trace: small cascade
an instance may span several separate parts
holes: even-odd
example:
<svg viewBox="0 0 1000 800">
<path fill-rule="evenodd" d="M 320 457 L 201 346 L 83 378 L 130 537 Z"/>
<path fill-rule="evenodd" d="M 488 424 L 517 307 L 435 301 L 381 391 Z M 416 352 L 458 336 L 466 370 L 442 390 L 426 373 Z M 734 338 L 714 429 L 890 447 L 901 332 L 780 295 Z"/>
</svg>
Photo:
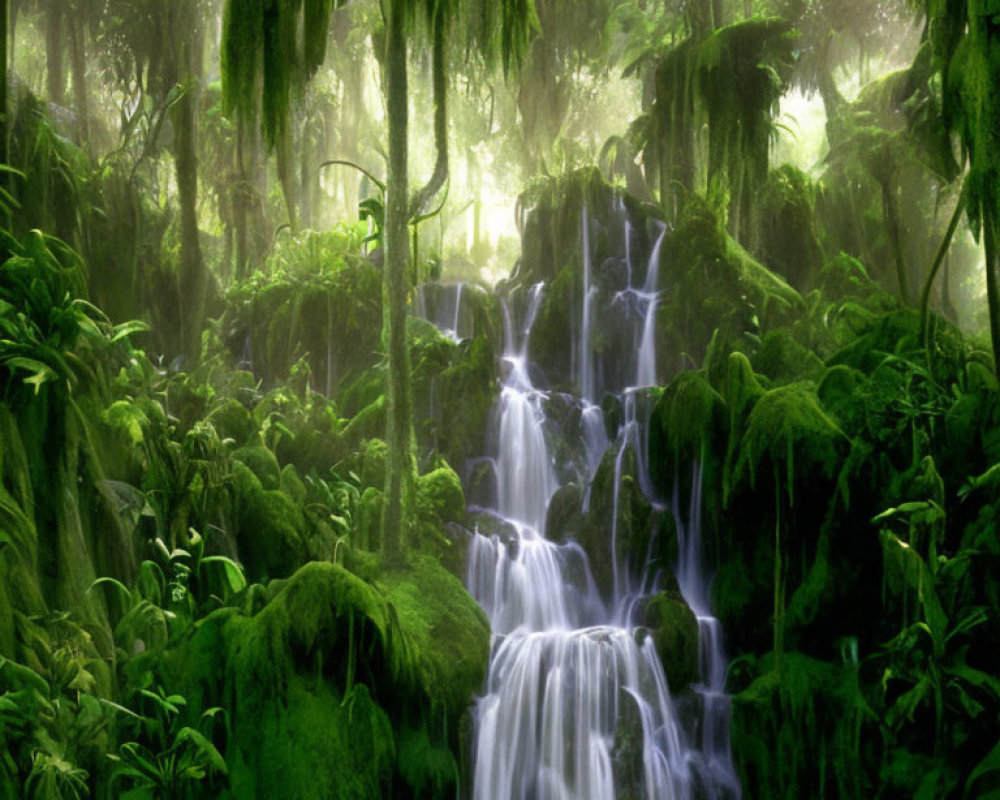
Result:
<svg viewBox="0 0 1000 800">
<path fill-rule="evenodd" d="M 696 616 L 699 642 L 698 663 L 699 682 L 694 686 L 699 712 L 696 716 L 694 769 L 698 773 L 707 797 L 713 800 L 739 800 L 741 792 L 731 754 L 729 729 L 731 707 L 730 698 L 725 692 L 727 661 L 724 651 L 722 625 L 710 612 L 710 580 L 704 572 L 701 536 L 701 518 L 703 473 L 701 463 L 693 464 L 689 505 L 686 518 L 681 517 L 678 483 L 675 479 L 672 504 L 678 539 L 678 561 L 676 577 L 682 594 Z"/>
<path fill-rule="evenodd" d="M 587 207 L 583 206 L 581 210 L 581 219 L 583 266 L 582 310 L 579 337 L 577 344 L 577 359 L 578 369 L 577 384 L 583 401 L 594 402 L 594 373 L 591 350 L 591 307 L 595 291 L 591 279 L 591 264 L 589 218 Z"/>
<path fill-rule="evenodd" d="M 641 341 L 638 352 L 636 386 L 656 386 L 656 368 L 655 331 L 656 313 L 659 300 L 658 281 L 660 253 L 667 227 L 660 223 L 660 230 L 651 254 L 645 282 L 642 291 L 642 296 L 647 305 L 645 310 Z"/>
<path fill-rule="evenodd" d="M 414 305 L 414 314 L 431 322 L 447 337 L 457 342 L 471 334 L 463 312 L 463 295 L 466 285 L 463 281 L 452 283 L 431 283 L 418 285 Z"/>
</svg>

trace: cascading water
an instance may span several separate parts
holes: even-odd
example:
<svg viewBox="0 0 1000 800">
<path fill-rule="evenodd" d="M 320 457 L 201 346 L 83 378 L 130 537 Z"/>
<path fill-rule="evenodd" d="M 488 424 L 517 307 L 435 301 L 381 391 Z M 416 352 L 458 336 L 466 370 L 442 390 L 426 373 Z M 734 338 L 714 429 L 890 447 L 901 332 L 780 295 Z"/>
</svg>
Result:
<svg viewBox="0 0 1000 800">
<path fill-rule="evenodd" d="M 645 436 L 651 396 L 644 388 L 656 383 L 655 317 L 659 295 L 658 265 L 666 228 L 659 225 L 645 270 L 633 287 L 632 226 L 620 200 L 615 209 L 625 221 L 625 285 L 610 304 L 620 314 L 635 357 L 602 358 L 592 350 L 598 288 L 594 281 L 588 212 L 582 211 L 583 297 L 573 336 L 573 378 L 581 396 L 574 401 L 580 413 L 575 448 L 584 455 L 578 464 L 584 513 L 588 510 L 594 478 L 608 448 L 612 447 L 615 484 L 609 533 L 613 586 L 609 602 L 598 592 L 585 551 L 573 541 L 557 542 L 546 539 L 547 505 L 560 484 L 546 437 L 556 436 L 546 412 L 555 395 L 533 385 L 528 366 L 530 332 L 544 294 L 541 283 L 530 289 L 520 316 L 508 301 L 504 303 L 506 371 L 497 413 L 496 514 L 508 522 L 508 535 L 474 535 L 469 552 L 467 584 L 490 618 L 494 639 L 485 693 L 477 704 L 474 797 L 478 800 L 517 798 L 611 800 L 624 796 L 676 800 L 739 797 L 728 744 L 728 700 L 723 691 L 726 665 L 721 647 L 721 630 L 708 609 L 708 586 L 701 568 L 698 517 L 690 511 L 681 534 L 680 585 L 699 622 L 699 683 L 693 691 L 695 710 L 681 722 L 651 635 L 630 620 L 639 597 L 655 583 L 655 576 L 640 574 L 644 564 L 619 563 L 617 542 L 619 494 L 626 453 L 633 452 L 638 488 L 654 503 Z M 614 440 L 609 439 L 598 397 L 617 391 L 622 420 Z M 691 506 L 700 508 L 700 493 L 692 491 Z"/>
<path fill-rule="evenodd" d="M 533 290 L 522 337 L 515 343 L 508 310 L 506 360 L 511 367 L 500 398 L 499 513 L 513 523 L 517 537 L 508 541 L 476 535 L 470 547 L 468 586 L 489 615 L 495 639 L 486 690 L 478 705 L 474 797 L 482 800 L 587 798 L 613 800 L 624 780 L 633 780 L 645 797 L 678 800 L 689 797 L 690 782 L 680 733 L 664 674 L 651 639 L 615 622 L 596 592 L 585 554 L 575 544 L 555 544 L 544 537 L 545 511 L 557 485 L 544 434 L 543 393 L 532 386 L 525 367 L 526 342 L 542 289 L 538 285 Z"/>
</svg>

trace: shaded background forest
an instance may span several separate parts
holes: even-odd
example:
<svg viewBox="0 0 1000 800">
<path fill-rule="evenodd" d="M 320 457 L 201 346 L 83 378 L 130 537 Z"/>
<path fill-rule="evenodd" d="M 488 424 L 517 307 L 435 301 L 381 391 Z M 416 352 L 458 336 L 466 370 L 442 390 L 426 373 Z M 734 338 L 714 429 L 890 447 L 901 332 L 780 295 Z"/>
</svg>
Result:
<svg viewBox="0 0 1000 800">
<path fill-rule="evenodd" d="M 1000 349 L 1000 14 L 987 2 L 563 0 L 438 2 L 298 0 L 6 0 L 0 209 L 0 797 L 449 797 L 469 783 L 469 706 L 481 686 L 489 650 L 489 624 L 461 584 L 469 532 L 491 523 L 474 512 L 502 348 L 502 301 L 546 281 L 529 357 L 554 387 L 574 388 L 561 350 L 581 288 L 581 207 L 596 217 L 595 263 L 617 269 L 612 220 L 625 207 L 649 257 L 649 225 L 666 222 L 649 449 L 653 477 L 665 496 L 700 463 L 715 605 L 732 656 L 733 750 L 746 797 L 1000 797 L 1000 650 L 997 515 L 1000 487 L 996 356 Z M 694 679 L 690 608 L 666 590 L 637 623 L 653 631 L 676 696 Z M 670 565 L 677 558 L 675 534 L 627 476 L 615 547 Z M 571 489 L 549 509 L 549 535 L 577 538 L 596 564 L 606 550 L 610 506 L 581 511 Z M 391 168 L 392 36 L 408 43 L 408 190 Z M 392 328 L 393 268 L 398 298 L 431 319 L 450 281 L 469 286 L 451 339 L 416 314 Z M 399 492 L 398 543 L 387 542 L 383 517 Z M 394 434 L 388 419 L 402 396 L 413 404 Z M 595 345 L 604 359 L 620 344 L 611 329 Z M 609 431 L 622 410 L 605 402 Z"/>
</svg>

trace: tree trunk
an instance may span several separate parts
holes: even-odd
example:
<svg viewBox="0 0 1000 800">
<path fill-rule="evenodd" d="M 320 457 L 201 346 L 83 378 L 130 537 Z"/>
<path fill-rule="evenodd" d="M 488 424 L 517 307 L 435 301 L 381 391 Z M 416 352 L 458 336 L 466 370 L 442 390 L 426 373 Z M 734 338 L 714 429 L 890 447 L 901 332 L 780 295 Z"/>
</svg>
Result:
<svg viewBox="0 0 1000 800">
<path fill-rule="evenodd" d="M 73 76 L 74 99 L 76 107 L 78 139 L 81 145 L 85 150 L 89 150 L 89 100 L 86 76 L 86 60 L 84 35 L 80 26 L 71 25 L 71 35 L 70 39 Z"/>
<path fill-rule="evenodd" d="M 279 181 L 285 202 L 289 226 L 293 234 L 298 232 L 299 227 L 297 209 L 298 205 L 295 170 L 292 155 L 294 139 L 294 127 L 290 122 L 288 128 L 277 143 L 276 151 L 277 169 Z"/>
<path fill-rule="evenodd" d="M 983 229 L 988 307 L 990 324 L 990 328 L 995 370 L 1000 376 L 1000 282 L 1000 252 L 998 252 L 998 226 L 1000 220 L 989 204 L 983 203 Z"/>
<path fill-rule="evenodd" d="M 386 47 L 386 82 L 389 146 L 388 173 L 384 233 L 385 248 L 383 298 L 383 338 L 388 358 L 387 407 L 387 432 L 388 458 L 384 509 L 382 523 L 382 552 L 391 563 L 402 560 L 402 534 L 414 481 L 409 356 L 406 339 L 406 280 L 409 252 L 407 232 L 408 213 L 407 142 L 408 108 L 406 37 L 403 0 L 389 0 L 384 6 L 388 15 Z"/>
<path fill-rule="evenodd" d="M 52 103 L 62 106 L 65 101 L 65 73 L 63 55 L 63 11 L 61 3 L 50 2 L 46 11 L 46 58 L 48 98 Z"/>
<path fill-rule="evenodd" d="M 198 83 L 188 65 L 194 60 L 185 55 L 182 60 L 186 67 L 184 78 L 185 90 L 174 106 L 174 154 L 180 211 L 181 233 L 180 262 L 178 276 L 179 297 L 184 305 L 179 307 L 182 352 L 192 359 L 197 359 L 200 349 L 200 335 L 204 312 L 206 286 L 200 250 L 197 205 L 198 165 L 196 143 L 196 114 Z"/>
<path fill-rule="evenodd" d="M 7 142 L 8 120 L 8 102 L 7 93 L 8 71 L 8 4 L 7 0 L 0 0 L 0 158 L 4 163 L 8 163 L 8 146 Z M 1 186 L 7 181 L 0 181 Z"/>
<path fill-rule="evenodd" d="M 912 301 L 909 289 L 909 282 L 901 244 L 899 216 L 895 187 L 891 185 L 891 178 L 882 184 L 883 206 L 890 244 L 895 262 L 898 287 L 901 299 L 904 305 L 911 305 Z"/>
</svg>

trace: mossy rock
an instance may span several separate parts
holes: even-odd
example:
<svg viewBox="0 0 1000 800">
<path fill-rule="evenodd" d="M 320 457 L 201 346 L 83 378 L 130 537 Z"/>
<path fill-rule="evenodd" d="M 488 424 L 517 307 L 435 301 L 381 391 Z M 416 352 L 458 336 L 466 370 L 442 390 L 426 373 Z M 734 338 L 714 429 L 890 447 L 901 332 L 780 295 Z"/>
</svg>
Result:
<svg viewBox="0 0 1000 800">
<path fill-rule="evenodd" d="M 232 439 L 237 446 L 244 446 L 256 431 L 256 426 L 248 409 L 239 401 L 231 397 L 220 397 L 214 404 L 204 420 L 213 425 L 217 431 L 220 439 Z"/>
<path fill-rule="evenodd" d="M 412 791 L 414 797 L 443 798 L 454 797 L 458 791 L 459 775 L 459 766 L 455 756 L 449 748 L 433 742 L 425 726 L 404 725 L 397 732 L 397 747 L 398 771 L 402 780 Z"/>
<path fill-rule="evenodd" d="M 798 342 L 794 336 L 786 329 L 779 329 L 767 333 L 763 338 L 752 359 L 755 372 L 763 374 L 775 385 L 783 385 L 799 380 L 817 380 L 824 370 L 824 364 L 818 356 Z"/>
<path fill-rule="evenodd" d="M 307 490 L 305 485 L 299 476 L 294 464 L 288 464 L 281 470 L 280 479 L 280 490 L 290 498 L 295 504 L 301 508 L 305 505 L 307 497 Z"/>
<path fill-rule="evenodd" d="M 865 720 L 867 704 L 859 689 L 857 667 L 850 663 L 821 661 L 799 653 L 785 652 L 779 660 L 769 653 L 756 664 L 756 678 L 733 696 L 733 722 L 732 735 L 734 758 L 744 789 L 760 797 L 827 797 L 847 800 L 865 795 L 860 752 L 858 748 L 858 727 Z"/>
<path fill-rule="evenodd" d="M 459 580 L 431 557 L 414 556 L 410 568 L 384 573 L 377 583 L 391 606 L 405 639 L 406 657 L 421 695 L 428 701 L 430 714 L 442 714 L 449 723 L 447 730 L 458 733 L 458 717 L 465 712 L 480 689 L 485 678 L 490 646 L 490 627 L 484 613 Z"/>
<path fill-rule="evenodd" d="M 649 629 L 665 672 L 671 693 L 675 695 L 682 692 L 698 679 L 698 661 L 699 635 L 697 619 L 673 582 L 672 587 L 640 601 L 637 614 L 637 623 Z"/>
<path fill-rule="evenodd" d="M 559 487 L 550 499 L 547 510 L 545 528 L 545 538 L 558 543 L 564 543 L 568 540 L 579 540 L 584 531 L 585 519 L 582 509 L 583 494 L 579 486 L 573 483 L 568 483 Z"/>
<path fill-rule="evenodd" d="M 798 382 L 766 392 L 756 403 L 748 418 L 735 467 L 737 478 L 744 474 L 753 483 L 765 463 L 777 471 L 775 475 L 782 483 L 790 499 L 794 503 L 794 488 L 801 483 L 807 485 L 817 477 L 832 480 L 849 447 L 849 440 L 822 408 L 812 382 Z"/>
<path fill-rule="evenodd" d="M 419 515 L 424 518 L 444 522 L 459 522 L 464 518 L 465 506 L 464 495 L 459 477 L 449 465 L 445 464 L 427 473 L 418 477 L 416 482 L 417 496 L 416 506 Z"/>
<path fill-rule="evenodd" d="M 373 701 L 366 685 L 354 685 L 345 698 L 326 683 L 295 677 L 289 681 L 282 700 L 272 700 L 254 711 L 254 723 L 246 733 L 238 735 L 226 753 L 231 791 L 222 796 L 251 800 L 279 797 L 312 798 L 337 798 L 365 800 L 386 796 L 390 790 L 396 753 L 391 722 L 384 710 Z"/>
<path fill-rule="evenodd" d="M 810 283 L 822 264 L 823 256 L 817 232 L 815 216 L 815 200 L 816 188 L 808 175 L 791 165 L 785 164 L 769 171 L 759 194 L 757 212 L 759 244 L 756 249 L 761 261 L 781 274 L 793 286 L 802 290 Z"/>
<path fill-rule="evenodd" d="M 237 532 L 236 538 L 240 557 L 251 580 L 259 580 L 263 577 L 285 577 L 303 564 L 307 556 L 305 521 L 302 510 L 290 497 L 279 490 L 266 490 L 253 472 L 240 461 L 235 461 L 232 468 L 233 502 Z"/>
<path fill-rule="evenodd" d="M 417 539 L 413 544 L 422 552 L 431 553 L 453 562 L 457 559 L 453 552 L 454 544 L 447 530 L 447 525 L 459 523 L 464 517 L 465 503 L 460 480 L 457 475 L 448 465 L 444 465 L 424 475 L 418 476 L 416 483 L 416 527 Z"/>
<path fill-rule="evenodd" d="M 618 490 L 617 517 L 614 503 L 617 453 L 613 447 L 607 450 L 592 482 L 589 508 L 579 538 L 579 543 L 587 554 L 595 582 L 605 599 L 611 599 L 616 576 L 614 570 L 616 562 L 620 573 L 627 571 L 635 576 L 642 569 L 648 557 L 662 559 L 662 549 L 669 544 L 659 535 L 660 519 L 642 492 L 636 477 L 637 469 L 635 453 L 629 446 L 622 457 L 621 481 Z M 657 547 L 651 548 L 655 536 Z"/>
<path fill-rule="evenodd" d="M 664 497 L 669 496 L 678 468 L 686 470 L 690 464 L 716 458 L 724 451 L 728 428 L 728 411 L 722 398 L 701 372 L 690 371 L 678 374 L 664 390 L 654 406 L 648 429 L 648 452 L 650 476 Z"/>
<path fill-rule="evenodd" d="M 431 444 L 451 463 L 461 467 L 468 459 L 481 455 L 484 448 L 484 434 L 498 393 L 493 343 L 485 336 L 478 336 L 460 344 L 451 364 L 435 376 L 433 392 Z"/>
<path fill-rule="evenodd" d="M 267 448 L 261 445 L 254 445 L 241 448 L 233 452 L 233 459 L 242 463 L 256 476 L 265 490 L 275 490 L 280 487 L 281 479 L 281 471 L 275 454 Z"/>
</svg>

